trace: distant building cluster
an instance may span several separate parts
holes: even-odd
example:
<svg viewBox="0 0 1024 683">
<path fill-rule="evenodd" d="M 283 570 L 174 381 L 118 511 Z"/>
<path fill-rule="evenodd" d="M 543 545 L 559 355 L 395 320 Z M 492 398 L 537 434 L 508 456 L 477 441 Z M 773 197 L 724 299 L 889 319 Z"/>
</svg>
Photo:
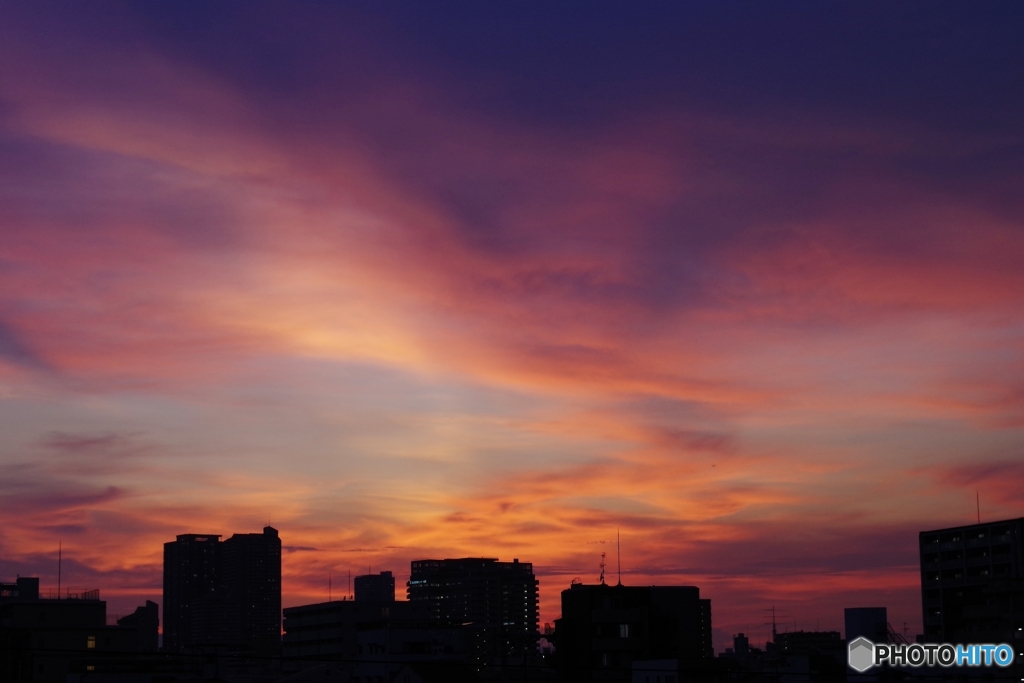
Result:
<svg viewBox="0 0 1024 683">
<path fill-rule="evenodd" d="M 1024 656 L 1000 678 L 988 670 L 881 670 L 866 676 L 847 667 L 846 644 L 860 637 L 875 643 L 906 644 L 909 638 L 890 627 L 886 607 L 851 607 L 844 611 L 845 640 L 839 631 L 778 632 L 773 621 L 772 639 L 759 649 L 741 632 L 717 659 L 712 646 L 711 604 L 695 586 L 631 586 L 573 583 L 561 593 L 561 617 L 539 629 L 539 585 L 531 563 L 490 558 L 426 559 L 412 562 L 404 600 L 397 600 L 395 577 L 391 570 L 354 577 L 354 594 L 336 600 L 281 609 L 281 538 L 269 525 L 260 533 L 235 534 L 223 542 L 217 534 L 182 534 L 164 545 L 162 636 L 157 603 L 148 601 L 126 617 L 109 616 L 98 590 L 41 596 L 38 578 L 18 577 L 11 583 L 0 583 L 0 683 L 470 683 L 484 681 L 675 683 L 702 681 L 721 683 L 824 683 L 852 681 L 921 681 L 1024 680 Z M 913 639 L 921 643 L 1010 643 L 1024 652 L 1024 518 L 923 532 L 919 536 L 924 632 Z"/>
</svg>

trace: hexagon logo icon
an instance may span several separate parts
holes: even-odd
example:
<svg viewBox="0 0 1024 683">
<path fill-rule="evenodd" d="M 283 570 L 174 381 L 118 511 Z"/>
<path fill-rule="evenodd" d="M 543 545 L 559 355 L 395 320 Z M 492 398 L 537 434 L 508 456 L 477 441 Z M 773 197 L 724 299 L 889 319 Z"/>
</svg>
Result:
<svg viewBox="0 0 1024 683">
<path fill-rule="evenodd" d="M 860 673 L 862 673 L 873 666 L 874 654 L 874 644 L 870 641 L 863 637 L 859 637 L 848 644 L 848 663 L 850 667 Z"/>
</svg>

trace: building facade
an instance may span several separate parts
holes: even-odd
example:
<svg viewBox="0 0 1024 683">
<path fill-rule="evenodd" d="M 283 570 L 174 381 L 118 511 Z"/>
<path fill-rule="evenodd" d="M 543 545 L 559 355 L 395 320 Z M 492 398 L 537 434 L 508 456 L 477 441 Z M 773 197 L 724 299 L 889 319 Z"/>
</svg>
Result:
<svg viewBox="0 0 1024 683">
<path fill-rule="evenodd" d="M 146 670 L 146 657 L 156 650 L 158 623 L 157 604 L 150 602 L 136 610 L 134 619 L 123 618 L 115 625 L 107 625 L 106 603 L 100 599 L 98 590 L 77 593 L 65 593 L 59 598 L 40 598 L 38 578 L 20 577 L 14 583 L 0 583 L 0 681 L 7 683 L 65 683 L 70 675 L 104 675 L 114 671 Z"/>
<path fill-rule="evenodd" d="M 534 576 L 531 563 L 521 563 L 517 558 L 510 562 L 501 562 L 492 558 L 463 558 L 455 559 L 413 561 L 407 589 L 409 602 L 426 605 L 434 619 L 462 624 L 469 638 L 472 665 L 479 670 L 512 666 L 516 662 L 528 662 L 537 656 L 539 583 Z"/>
<path fill-rule="evenodd" d="M 361 601 L 395 602 L 395 579 L 391 571 L 383 571 L 378 574 L 371 574 L 354 577 L 354 600 Z"/>
<path fill-rule="evenodd" d="M 284 614 L 283 660 L 286 671 L 303 671 L 327 664 L 346 674 L 353 683 L 388 681 L 402 664 L 411 662 L 464 663 L 468 657 L 468 645 L 465 631 L 459 623 L 446 622 L 432 618 L 428 604 L 403 601 L 344 600 L 286 608 Z"/>
<path fill-rule="evenodd" d="M 185 534 L 177 536 L 175 541 L 164 543 L 163 605 L 164 613 L 163 647 L 166 651 L 179 652 L 195 643 L 200 634 L 193 634 L 193 615 L 199 603 L 218 596 L 220 592 L 221 546 L 219 535 L 207 534 Z"/>
<path fill-rule="evenodd" d="M 279 654 L 281 645 L 281 543 L 277 529 L 268 526 L 260 533 L 235 534 L 223 543 L 223 593 L 229 607 L 229 621 L 241 650 L 265 654 Z"/>
<path fill-rule="evenodd" d="M 183 534 L 164 546 L 164 650 L 171 652 L 195 651 L 199 649 L 257 653 L 261 656 L 280 653 L 281 605 L 281 542 L 277 530 L 268 526 L 260 533 L 236 534 L 222 543 L 218 534 Z"/>
<path fill-rule="evenodd" d="M 887 611 L 886 607 L 863 607 L 861 608 L 845 608 L 844 616 L 845 640 L 850 642 L 860 637 L 864 637 L 874 643 L 884 643 L 889 642 L 889 633 Z"/>
<path fill-rule="evenodd" d="M 555 621 L 555 661 L 561 680 L 574 682 L 607 681 L 631 681 L 634 661 L 679 660 L 684 666 L 697 660 L 713 659 L 710 600 L 700 598 L 699 588 L 690 586 L 652 586 L 644 587 L 574 584 L 561 594 L 562 616 Z"/>
<path fill-rule="evenodd" d="M 926 642 L 1009 642 L 1024 626 L 1024 518 L 919 532 L 924 637 Z M 1001 637 L 1005 640 L 978 640 L 982 636 L 989 638 Z"/>
</svg>

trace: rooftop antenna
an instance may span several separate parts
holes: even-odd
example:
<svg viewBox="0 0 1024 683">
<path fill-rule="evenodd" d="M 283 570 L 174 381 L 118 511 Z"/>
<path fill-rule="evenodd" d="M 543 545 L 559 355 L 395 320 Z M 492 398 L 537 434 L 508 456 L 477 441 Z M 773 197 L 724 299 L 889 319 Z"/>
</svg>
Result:
<svg viewBox="0 0 1024 683">
<path fill-rule="evenodd" d="M 600 577 L 600 584 L 605 586 L 605 557 L 606 553 L 602 552 L 601 555 L 600 570 L 601 568 Z"/>
<path fill-rule="evenodd" d="M 976 499 L 977 519 L 977 523 L 980 524 L 980 493 L 976 488 Z"/>
<path fill-rule="evenodd" d="M 621 554 L 620 533 L 617 527 L 617 561 L 618 581 L 617 585 L 622 586 L 621 577 Z"/>
<path fill-rule="evenodd" d="M 351 569 L 349 569 L 348 572 L 348 596 L 350 600 L 352 596 L 351 585 Z"/>
<path fill-rule="evenodd" d="M 57 599 L 60 599 L 61 585 L 61 573 L 62 553 L 61 542 L 59 539 L 58 556 L 58 584 Z"/>
<path fill-rule="evenodd" d="M 332 579 L 330 571 L 328 576 L 329 582 L 329 603 L 332 599 Z"/>
</svg>

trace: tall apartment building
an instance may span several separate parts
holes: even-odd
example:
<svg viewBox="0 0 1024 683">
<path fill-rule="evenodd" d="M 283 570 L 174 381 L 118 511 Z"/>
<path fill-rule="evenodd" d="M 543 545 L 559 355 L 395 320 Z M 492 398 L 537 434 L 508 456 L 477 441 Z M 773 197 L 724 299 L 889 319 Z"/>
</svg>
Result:
<svg viewBox="0 0 1024 683">
<path fill-rule="evenodd" d="M 281 543 L 277 530 L 267 526 L 262 533 L 236 534 L 222 543 L 218 534 L 183 534 L 164 546 L 164 649 L 173 653 L 205 647 L 217 647 L 244 652 L 275 653 L 280 650 L 281 604 Z"/>
<path fill-rule="evenodd" d="M 163 607 L 164 613 L 163 646 L 165 650 L 175 652 L 180 651 L 194 644 L 199 634 L 193 634 L 193 613 L 197 604 L 220 594 L 221 545 L 219 535 L 207 534 L 185 534 L 176 536 L 176 541 L 164 543 Z"/>
<path fill-rule="evenodd" d="M 997 643 L 1015 640 L 1024 628 L 1024 518 L 919 532 L 924 637 L 927 642 Z"/>
<path fill-rule="evenodd" d="M 243 649 L 263 653 L 275 653 L 281 650 L 281 543 L 277 530 L 268 526 L 260 533 L 236 534 L 223 542 L 222 571 L 225 598 L 230 604 L 238 643 Z"/>
<path fill-rule="evenodd" d="M 496 666 L 508 666 L 514 661 L 524 662 L 536 655 L 538 635 L 538 599 L 539 583 L 534 576 L 531 563 L 501 562 L 491 557 L 412 561 L 410 579 L 407 585 L 409 602 L 427 604 L 434 618 L 463 624 L 469 636 L 472 665 L 479 669 Z"/>
</svg>

